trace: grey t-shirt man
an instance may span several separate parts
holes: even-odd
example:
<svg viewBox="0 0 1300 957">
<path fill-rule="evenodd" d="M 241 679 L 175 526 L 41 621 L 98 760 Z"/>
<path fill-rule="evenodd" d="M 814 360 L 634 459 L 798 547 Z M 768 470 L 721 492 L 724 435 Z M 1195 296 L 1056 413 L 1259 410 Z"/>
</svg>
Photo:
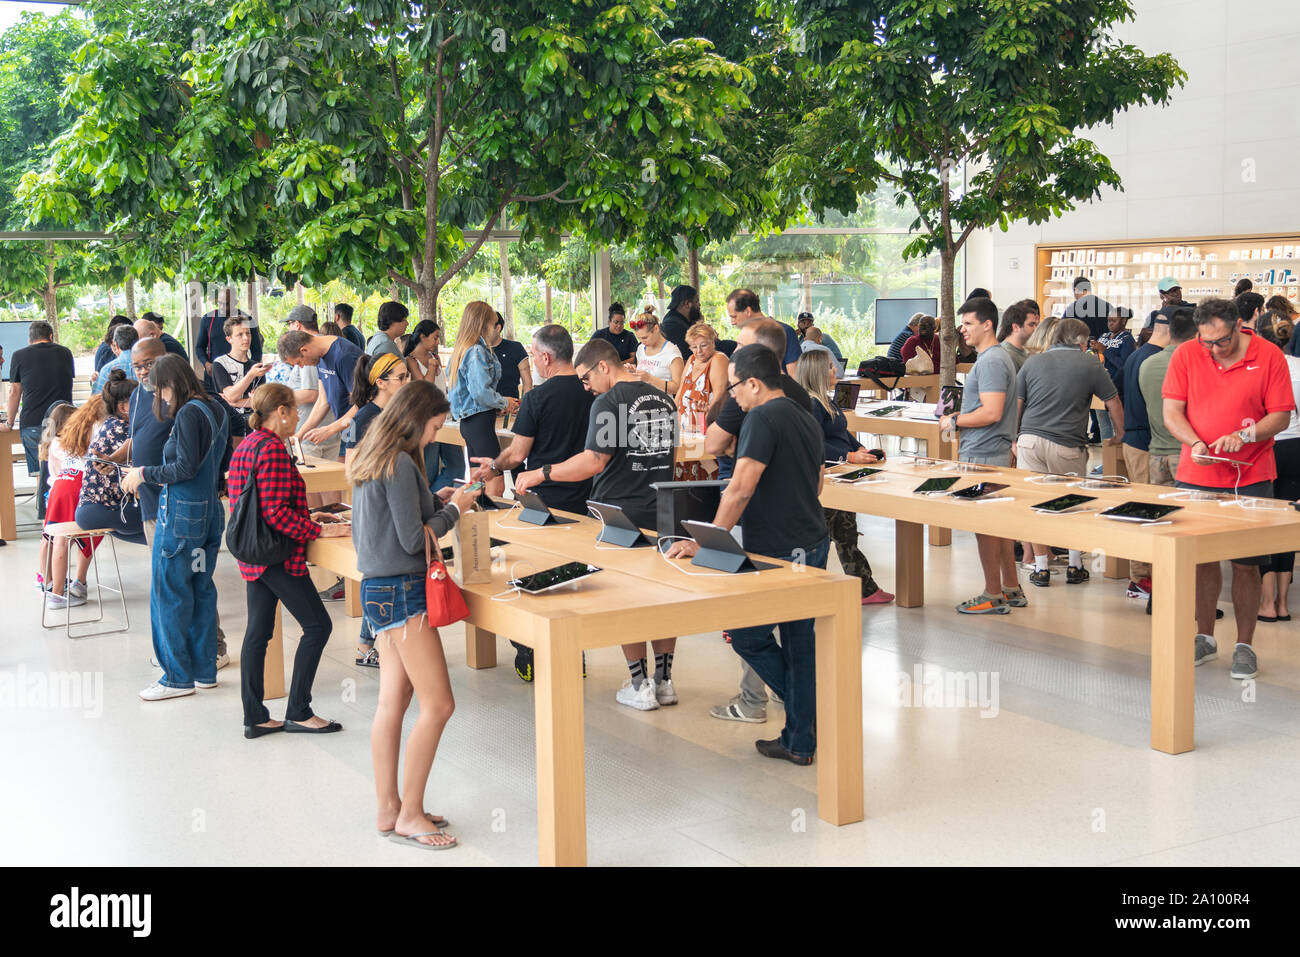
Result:
<svg viewBox="0 0 1300 957">
<path fill-rule="evenodd" d="M 984 427 L 958 429 L 959 459 L 963 461 L 974 461 L 1007 456 L 1016 436 L 1017 409 L 1016 400 L 1016 386 L 1017 376 L 1015 364 L 1009 352 L 997 347 L 990 347 L 981 352 L 971 370 L 967 373 L 962 394 L 961 414 L 974 412 L 982 407 L 981 393 L 1004 393 L 1006 399 L 1000 421 Z"/>
<path fill-rule="evenodd" d="M 371 336 L 365 351 L 374 358 L 384 354 L 390 354 L 400 359 L 403 357 L 395 341 L 385 331 L 378 331 Z"/>
<path fill-rule="evenodd" d="M 1026 403 L 1019 431 L 1023 434 L 1036 435 L 1068 448 L 1086 447 L 1091 403 L 1094 394 L 1104 402 L 1117 396 L 1117 389 L 1102 365 L 1091 353 L 1084 353 L 1076 345 L 1062 344 L 1028 358 L 1017 377 L 1017 396 Z"/>
<path fill-rule="evenodd" d="M 1022 367 L 1028 357 L 1028 353 L 1023 349 L 1016 346 L 1007 339 L 1000 343 L 1000 347 L 1012 358 L 1017 374 Z"/>
</svg>

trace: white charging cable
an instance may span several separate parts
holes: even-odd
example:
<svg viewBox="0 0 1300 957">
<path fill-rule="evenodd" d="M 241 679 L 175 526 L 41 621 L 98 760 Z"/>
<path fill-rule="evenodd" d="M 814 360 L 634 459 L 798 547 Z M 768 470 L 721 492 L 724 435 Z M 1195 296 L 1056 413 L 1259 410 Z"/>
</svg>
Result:
<svg viewBox="0 0 1300 957">
<path fill-rule="evenodd" d="M 656 549 L 667 564 L 684 574 L 693 577 L 732 577 L 733 573 L 723 572 L 692 572 L 673 560 L 668 558 L 665 550 L 662 546 L 664 542 L 670 543 L 680 540 L 694 540 L 688 536 L 669 535 L 658 537 L 656 544 Z M 743 572 L 734 574 L 756 574 L 756 572 Z"/>
<path fill-rule="evenodd" d="M 508 580 L 517 582 L 507 590 L 491 596 L 491 601 L 517 601 L 522 594 L 518 581 L 517 568 L 521 565 L 528 565 L 535 574 L 538 570 L 531 561 L 521 559 L 516 561 L 512 564 Z"/>
</svg>

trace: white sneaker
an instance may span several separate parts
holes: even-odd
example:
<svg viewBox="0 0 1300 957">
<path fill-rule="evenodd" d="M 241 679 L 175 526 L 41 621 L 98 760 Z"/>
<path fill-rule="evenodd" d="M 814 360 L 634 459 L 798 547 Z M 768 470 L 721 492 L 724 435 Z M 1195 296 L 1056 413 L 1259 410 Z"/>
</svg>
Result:
<svg viewBox="0 0 1300 957">
<path fill-rule="evenodd" d="M 220 670 L 228 666 L 230 662 L 228 654 L 219 654 L 216 659 L 216 669 Z"/>
<path fill-rule="evenodd" d="M 49 591 L 46 595 L 46 607 L 53 610 L 62 610 L 69 606 L 74 607 L 85 604 L 87 600 L 83 597 L 78 597 L 74 595 L 66 597 Z"/>
<path fill-rule="evenodd" d="M 204 683 L 195 679 L 195 688 L 208 690 L 215 689 L 219 684 L 215 681 L 211 683 Z"/>
<path fill-rule="evenodd" d="M 660 706 L 668 706 L 678 704 L 678 698 L 670 678 L 655 684 L 655 698 Z"/>
<path fill-rule="evenodd" d="M 631 678 L 627 679 L 616 695 L 617 702 L 635 709 L 645 711 L 658 709 L 659 705 L 655 691 L 655 683 L 652 677 L 647 677 L 639 690 L 633 688 Z"/>
<path fill-rule="evenodd" d="M 86 599 L 88 593 L 87 584 L 75 579 L 67 581 L 67 594 L 72 597 Z"/>
<path fill-rule="evenodd" d="M 166 687 L 158 683 L 154 684 L 139 692 L 139 697 L 146 701 L 155 701 L 195 694 L 195 689 L 191 688 L 187 689 Z"/>
</svg>

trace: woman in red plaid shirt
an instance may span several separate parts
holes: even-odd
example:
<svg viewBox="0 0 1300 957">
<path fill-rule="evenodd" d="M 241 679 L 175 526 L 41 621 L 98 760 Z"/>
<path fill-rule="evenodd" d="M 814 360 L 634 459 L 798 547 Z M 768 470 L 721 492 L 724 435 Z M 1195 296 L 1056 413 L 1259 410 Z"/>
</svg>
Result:
<svg viewBox="0 0 1300 957">
<path fill-rule="evenodd" d="M 341 724 L 314 716 L 311 707 L 311 687 L 325 645 L 331 633 L 332 622 L 307 572 L 306 545 L 322 535 L 347 533 L 345 524 L 337 529 L 323 527 L 307 509 L 305 484 L 284 443 L 297 429 L 298 413 L 293 391 L 283 384 L 264 384 L 254 391 L 249 425 L 252 429 L 232 455 L 228 477 L 229 500 L 233 506 L 252 474 L 256 477 L 262 522 L 297 544 L 289 558 L 279 565 L 266 567 L 237 562 L 246 584 L 248 615 L 240 665 L 246 739 L 276 732 L 325 733 L 343 730 Z M 276 607 L 281 602 L 305 630 L 296 655 L 284 722 L 272 720 L 263 702 L 265 653 L 273 632 Z"/>
</svg>

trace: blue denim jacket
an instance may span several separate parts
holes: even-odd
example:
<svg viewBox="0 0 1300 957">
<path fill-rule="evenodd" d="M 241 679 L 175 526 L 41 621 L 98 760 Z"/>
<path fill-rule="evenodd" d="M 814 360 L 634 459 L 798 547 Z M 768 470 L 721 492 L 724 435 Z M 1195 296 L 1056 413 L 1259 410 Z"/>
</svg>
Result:
<svg viewBox="0 0 1300 957">
<path fill-rule="evenodd" d="M 508 401 L 495 390 L 501 379 L 502 369 L 498 359 L 481 337 L 479 342 L 468 350 L 463 357 L 454 385 L 450 385 L 448 398 L 450 403 L 452 416 L 459 420 L 486 410 L 505 410 Z"/>
</svg>

